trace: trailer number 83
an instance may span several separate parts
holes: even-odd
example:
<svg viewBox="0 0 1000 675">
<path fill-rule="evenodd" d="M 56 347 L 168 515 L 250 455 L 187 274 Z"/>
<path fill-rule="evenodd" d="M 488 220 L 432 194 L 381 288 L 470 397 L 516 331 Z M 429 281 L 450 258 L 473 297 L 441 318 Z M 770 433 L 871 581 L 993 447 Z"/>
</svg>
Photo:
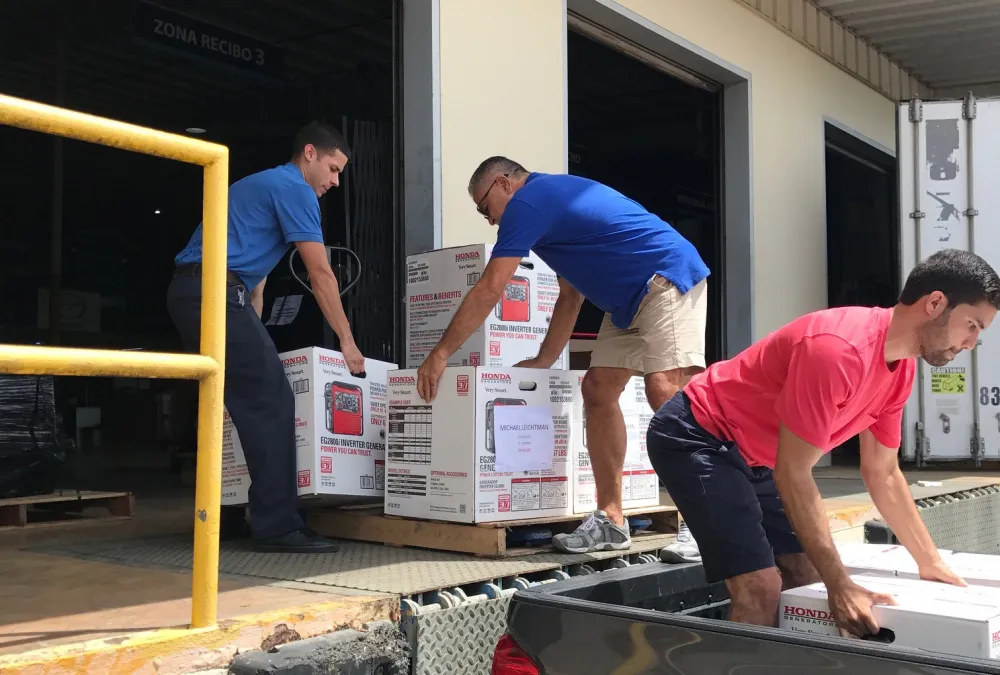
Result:
<svg viewBox="0 0 1000 675">
<path fill-rule="evenodd" d="M 1000 387 L 994 387 L 990 388 L 986 387 L 981 387 L 979 392 L 980 404 L 984 406 L 989 405 L 995 406 L 1000 406 Z"/>
</svg>

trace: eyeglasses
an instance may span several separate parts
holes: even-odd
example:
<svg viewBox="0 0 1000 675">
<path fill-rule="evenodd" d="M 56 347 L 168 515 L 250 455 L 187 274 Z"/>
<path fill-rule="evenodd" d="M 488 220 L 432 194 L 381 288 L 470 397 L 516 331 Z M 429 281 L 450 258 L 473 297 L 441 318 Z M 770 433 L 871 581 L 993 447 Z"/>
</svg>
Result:
<svg viewBox="0 0 1000 675">
<path fill-rule="evenodd" d="M 488 210 L 483 206 L 490 192 L 497 182 L 500 176 L 498 175 L 491 184 L 481 199 L 477 204 L 476 208 L 478 213 L 488 220 L 491 219 Z M 501 175 L 507 179 L 510 175 L 506 173 Z"/>
</svg>

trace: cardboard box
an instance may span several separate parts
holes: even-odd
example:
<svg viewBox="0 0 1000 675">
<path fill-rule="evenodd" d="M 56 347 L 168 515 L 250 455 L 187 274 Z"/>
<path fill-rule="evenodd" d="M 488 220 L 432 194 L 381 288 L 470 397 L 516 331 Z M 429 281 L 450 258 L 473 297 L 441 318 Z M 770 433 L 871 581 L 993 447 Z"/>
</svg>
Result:
<svg viewBox="0 0 1000 675">
<path fill-rule="evenodd" d="M 228 411 L 224 408 L 223 422 L 222 459 L 222 486 L 221 505 L 242 505 L 248 503 L 248 493 L 250 482 L 249 474 L 239 435 L 234 426 Z"/>
<path fill-rule="evenodd" d="M 902 545 L 856 543 L 836 543 L 842 563 L 849 573 L 888 575 L 916 579 L 920 578 L 917 564 L 907 550 Z M 950 561 L 951 550 L 938 549 L 939 553 L 946 562 Z"/>
<path fill-rule="evenodd" d="M 341 353 L 314 347 L 280 353 L 287 379 L 295 395 L 295 426 L 298 493 L 300 497 L 326 497 L 330 501 L 350 501 L 381 498 L 384 494 L 386 425 L 386 381 L 389 371 L 396 371 L 396 365 L 366 358 L 364 378 L 351 375 Z M 250 479 L 239 438 L 227 413 L 224 429 L 223 504 L 246 504 Z M 231 439 L 231 454 L 225 438 Z"/>
<path fill-rule="evenodd" d="M 388 374 L 388 441 L 386 455 L 387 481 L 384 512 L 393 515 L 468 523 L 505 521 L 572 515 L 572 496 L 568 452 L 572 395 L 564 371 L 505 368 L 448 367 L 443 373 L 435 400 L 429 405 L 417 395 L 416 370 L 401 370 Z M 534 469 L 510 470 L 530 466 Z"/>
<path fill-rule="evenodd" d="M 958 656 L 994 659 L 1000 657 L 1000 589 L 974 586 L 963 588 L 941 583 L 881 576 L 855 575 L 851 578 L 858 584 L 872 591 L 892 594 L 898 602 L 896 606 L 878 605 L 872 610 L 879 627 L 891 630 L 892 645 Z M 822 583 L 782 592 L 778 626 L 784 629 L 824 635 L 840 636 L 830 611 L 826 589 Z"/>
<path fill-rule="evenodd" d="M 559 292 L 558 280 L 554 272 L 533 253 L 524 259 L 507 286 L 505 294 L 484 323 L 449 360 L 449 366 L 510 367 L 523 360 L 535 357 L 546 333 Z M 480 279 L 490 256 L 493 246 L 483 244 L 435 250 L 407 257 L 406 302 L 407 348 L 406 365 L 411 368 L 419 367 L 431 350 L 435 347 L 467 293 Z M 568 367 L 568 347 L 552 368 L 563 369 Z"/>
<path fill-rule="evenodd" d="M 981 586 L 1000 587 L 1000 556 L 996 555 L 979 554 L 955 552 L 945 559 L 946 564 L 957 574 L 961 576 L 968 584 Z"/>
<path fill-rule="evenodd" d="M 633 377 L 629 381 L 619 400 L 626 426 L 626 454 L 622 477 L 622 502 L 625 509 L 656 506 L 660 503 L 658 478 L 649 460 L 646 448 L 646 433 L 652 413 L 645 398 L 644 380 L 640 377 Z M 575 514 L 589 514 L 597 508 L 596 488 L 586 438 L 587 419 L 582 396 L 582 384 L 586 371 L 568 371 L 565 377 L 571 382 L 573 399 L 572 430 L 570 441 Z"/>
</svg>

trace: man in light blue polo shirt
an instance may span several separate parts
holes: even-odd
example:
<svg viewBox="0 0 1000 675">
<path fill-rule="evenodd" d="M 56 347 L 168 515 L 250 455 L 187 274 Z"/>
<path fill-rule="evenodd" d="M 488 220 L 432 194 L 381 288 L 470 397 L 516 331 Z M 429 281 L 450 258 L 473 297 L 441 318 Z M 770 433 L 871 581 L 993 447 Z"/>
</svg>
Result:
<svg viewBox="0 0 1000 675">
<path fill-rule="evenodd" d="M 583 384 L 587 442 L 596 485 L 598 509 L 572 534 L 555 536 L 554 546 L 569 553 L 628 549 L 632 542 L 622 510 L 622 473 L 626 450 L 626 429 L 618 400 L 630 377 L 638 373 L 645 376 L 647 398 L 654 412 L 674 395 L 692 375 L 705 368 L 705 340 L 708 270 L 694 246 L 663 220 L 608 186 L 582 177 L 528 172 L 523 166 L 505 157 L 490 157 L 473 172 L 468 189 L 479 213 L 499 229 L 492 256 L 479 282 L 468 293 L 443 337 L 418 370 L 418 390 L 425 401 L 436 397 L 437 384 L 448 359 L 484 321 L 499 299 L 523 257 L 533 250 L 559 277 L 560 291 L 548 331 L 536 357 L 517 365 L 549 369 L 568 343 L 584 297 L 606 312 Z M 676 557 L 697 558 L 695 542 L 683 537 L 673 552 Z"/>
<path fill-rule="evenodd" d="M 338 283 L 328 261 L 322 233 L 319 197 L 337 185 L 351 153 L 343 136 L 331 126 L 314 122 L 298 131 L 289 163 L 248 176 L 231 185 L 229 192 L 225 388 L 224 400 L 242 444 L 251 480 L 249 505 L 252 533 L 258 550 L 285 552 L 336 552 L 337 544 L 315 535 L 305 527 L 297 510 L 295 423 L 295 400 L 274 344 L 261 321 L 265 278 L 293 245 L 298 249 L 322 313 L 340 340 L 340 346 L 351 372 L 362 373 L 365 361 L 356 345 L 341 301 Z M 176 270 L 168 290 L 168 310 L 188 351 L 199 351 L 201 315 L 202 225 L 198 226 L 185 249 L 175 257 Z M 232 511 L 242 519 L 242 509 Z"/>
</svg>

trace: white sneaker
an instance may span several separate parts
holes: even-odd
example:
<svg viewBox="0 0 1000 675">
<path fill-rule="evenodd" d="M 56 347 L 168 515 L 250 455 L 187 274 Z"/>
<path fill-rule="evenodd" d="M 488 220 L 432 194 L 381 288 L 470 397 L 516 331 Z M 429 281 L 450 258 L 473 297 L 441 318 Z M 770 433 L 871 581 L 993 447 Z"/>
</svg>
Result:
<svg viewBox="0 0 1000 675">
<path fill-rule="evenodd" d="M 701 562 L 701 555 L 697 543 L 693 537 L 686 523 L 682 522 L 678 533 L 674 542 L 660 550 L 660 558 L 662 562 L 669 563 L 686 563 Z"/>
<path fill-rule="evenodd" d="M 604 511 L 598 510 L 586 518 L 583 522 L 574 532 L 567 534 L 558 534 L 553 537 L 552 543 L 555 548 L 563 552 L 576 554 L 610 550 L 623 550 L 631 548 L 631 541 L 627 519 L 624 528 L 612 522 Z"/>
</svg>

